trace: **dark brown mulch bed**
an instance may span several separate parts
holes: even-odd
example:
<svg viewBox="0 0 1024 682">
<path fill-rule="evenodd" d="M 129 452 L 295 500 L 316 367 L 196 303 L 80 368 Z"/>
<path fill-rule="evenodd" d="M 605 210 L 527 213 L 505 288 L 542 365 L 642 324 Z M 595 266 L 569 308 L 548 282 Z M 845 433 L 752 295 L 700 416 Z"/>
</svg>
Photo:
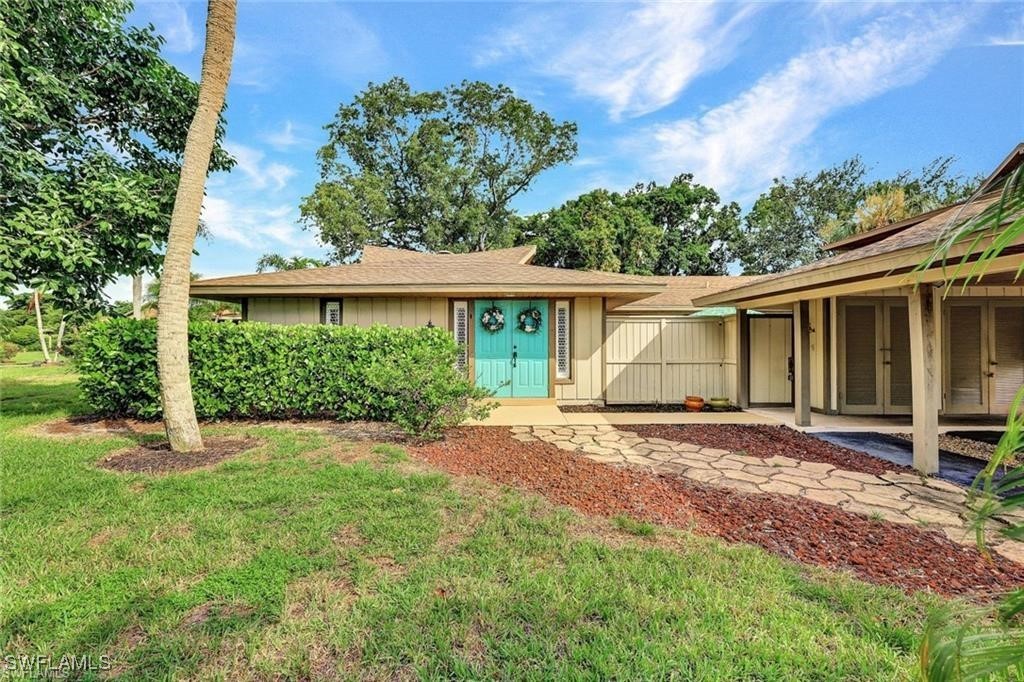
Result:
<svg viewBox="0 0 1024 682">
<path fill-rule="evenodd" d="M 682 425 L 629 425 L 618 427 L 623 430 L 634 432 L 643 437 L 652 437 L 744 453 L 752 457 L 767 458 L 778 455 L 800 460 L 827 463 L 842 469 L 878 475 L 891 471 L 914 473 L 912 468 L 886 461 L 855 450 L 845 448 L 783 426 L 707 424 Z"/>
<path fill-rule="evenodd" d="M 774 553 L 808 564 L 851 571 L 860 578 L 875 583 L 893 585 L 907 591 L 930 590 L 947 596 L 966 595 L 985 598 L 991 589 L 1005 589 L 1024 584 L 1024 566 L 997 556 L 989 562 L 975 548 L 956 544 L 937 532 L 871 519 L 813 501 L 772 494 L 746 494 L 702 484 L 675 476 L 659 475 L 601 464 L 542 442 L 523 443 L 512 438 L 505 427 L 464 427 L 451 432 L 445 440 L 412 448 L 413 456 L 455 474 L 482 476 L 498 483 L 521 487 L 588 514 L 607 516 L 626 514 L 637 519 L 680 527 L 692 527 L 698 532 L 731 540 L 756 544 Z"/>
<path fill-rule="evenodd" d="M 685 406 L 681 403 L 673 403 L 669 404 L 626 404 L 604 405 L 560 405 L 559 410 L 564 413 L 628 413 L 687 412 Z M 740 408 L 733 406 L 723 409 L 716 410 L 705 404 L 702 412 L 741 412 Z"/>
<path fill-rule="evenodd" d="M 97 416 L 98 415 L 79 415 L 45 423 L 39 426 L 39 431 L 47 435 L 62 436 L 97 435 L 140 433 L 145 434 L 162 432 L 163 428 L 162 422 Z"/>
<path fill-rule="evenodd" d="M 260 441 L 254 438 L 222 437 L 208 437 L 203 439 L 205 450 L 195 453 L 174 453 L 167 442 L 143 444 L 115 452 L 97 463 L 100 467 L 116 471 L 138 473 L 162 473 L 186 471 L 211 465 L 258 446 Z"/>
</svg>

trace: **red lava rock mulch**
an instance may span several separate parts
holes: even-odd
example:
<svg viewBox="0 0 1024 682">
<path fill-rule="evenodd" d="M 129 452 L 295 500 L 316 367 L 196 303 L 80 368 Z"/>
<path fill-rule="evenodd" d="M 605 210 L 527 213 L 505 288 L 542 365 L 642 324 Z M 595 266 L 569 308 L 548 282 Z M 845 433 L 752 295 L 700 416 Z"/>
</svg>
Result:
<svg viewBox="0 0 1024 682">
<path fill-rule="evenodd" d="M 771 494 L 747 494 L 702 484 L 675 476 L 650 474 L 639 470 L 601 464 L 542 442 L 523 443 L 512 438 L 505 427 L 464 427 L 449 433 L 448 439 L 410 449 L 413 456 L 455 474 L 479 475 L 499 483 L 525 488 L 585 513 L 603 516 L 625 514 L 638 519 L 680 527 L 693 527 L 700 533 L 761 546 L 766 550 L 804 563 L 852 571 L 857 577 L 875 583 L 893 585 L 906 591 L 929 590 L 948 596 L 960 595 L 987 596 L 991 588 L 1006 589 L 1024 584 L 1024 566 L 998 556 L 987 561 L 975 548 L 956 544 L 938 533 L 908 526 L 873 520 L 814 501 Z"/>
<path fill-rule="evenodd" d="M 752 457 L 767 458 L 778 455 L 800 460 L 827 463 L 842 469 L 878 475 L 891 471 L 914 473 L 912 468 L 886 461 L 852 449 L 842 447 L 783 426 L 710 424 L 670 425 L 649 424 L 620 426 L 621 430 L 634 432 L 643 437 L 652 437 L 733 451 L 740 451 Z"/>
<path fill-rule="evenodd" d="M 174 453 L 167 442 L 143 444 L 115 452 L 96 463 L 99 467 L 121 472 L 144 473 L 162 473 L 186 471 L 204 467 L 222 461 L 259 445 L 260 441 L 254 438 L 222 437 L 204 438 L 204 450 L 196 453 Z"/>
</svg>

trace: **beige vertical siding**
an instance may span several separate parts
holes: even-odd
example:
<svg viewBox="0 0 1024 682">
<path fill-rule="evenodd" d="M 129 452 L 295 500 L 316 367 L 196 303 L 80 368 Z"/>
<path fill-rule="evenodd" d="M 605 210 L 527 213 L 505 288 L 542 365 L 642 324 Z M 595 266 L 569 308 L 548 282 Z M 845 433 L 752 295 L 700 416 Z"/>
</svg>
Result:
<svg viewBox="0 0 1024 682">
<path fill-rule="evenodd" d="M 737 337 L 737 321 L 735 315 L 723 319 L 723 345 L 724 393 L 733 403 L 737 403 L 737 360 L 736 353 L 738 344 Z"/>
<path fill-rule="evenodd" d="M 629 403 L 680 402 L 687 395 L 696 394 L 704 397 L 735 396 L 735 360 L 732 349 L 726 350 L 726 326 L 723 320 L 712 318 L 613 316 L 606 320 L 606 357 L 607 401 L 613 403 Z"/>
<path fill-rule="evenodd" d="M 345 298 L 342 306 L 343 324 L 368 327 L 374 324 L 382 324 L 390 326 L 422 326 L 430 322 L 439 327 L 447 328 L 448 324 L 448 303 L 446 298 L 378 297 Z"/>
<path fill-rule="evenodd" d="M 248 302 L 248 320 L 264 322 L 275 324 L 316 324 L 320 322 L 320 306 L 318 298 L 278 297 L 261 297 L 259 298 L 250 298 Z"/>
<path fill-rule="evenodd" d="M 810 368 L 811 400 L 810 404 L 812 409 L 825 410 L 824 379 L 825 366 L 828 361 L 825 351 L 825 332 L 828 321 L 824 319 L 824 307 L 822 299 L 811 300 L 809 305 L 811 330 L 810 339 Z"/>
<path fill-rule="evenodd" d="M 557 383 L 554 388 L 557 401 L 569 403 L 586 403 L 602 401 L 604 394 L 604 374 L 603 357 L 604 337 L 603 322 L 604 300 L 599 297 L 575 298 L 572 309 L 571 330 L 572 361 L 571 378 L 570 383 Z"/>
</svg>

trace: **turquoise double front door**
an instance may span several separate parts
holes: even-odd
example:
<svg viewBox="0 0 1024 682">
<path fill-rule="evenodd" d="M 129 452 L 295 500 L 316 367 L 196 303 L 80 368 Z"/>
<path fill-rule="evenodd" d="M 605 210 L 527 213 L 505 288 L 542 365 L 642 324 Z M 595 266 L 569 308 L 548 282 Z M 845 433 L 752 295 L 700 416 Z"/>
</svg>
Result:
<svg viewBox="0 0 1024 682">
<path fill-rule="evenodd" d="M 546 301 L 476 301 L 474 305 L 474 364 L 477 385 L 490 390 L 499 398 L 548 398 L 549 349 L 548 344 L 549 333 L 547 316 L 548 306 Z M 518 314 L 532 307 L 541 311 L 541 327 L 532 334 L 518 329 Z M 481 317 L 484 312 L 493 307 L 499 308 L 504 315 L 505 325 L 501 330 L 491 332 L 482 326 Z"/>
</svg>

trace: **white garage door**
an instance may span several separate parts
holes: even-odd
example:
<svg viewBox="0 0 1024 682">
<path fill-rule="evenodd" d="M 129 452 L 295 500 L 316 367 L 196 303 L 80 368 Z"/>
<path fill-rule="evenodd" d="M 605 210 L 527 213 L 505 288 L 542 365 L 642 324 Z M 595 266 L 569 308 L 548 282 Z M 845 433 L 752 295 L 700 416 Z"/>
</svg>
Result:
<svg viewBox="0 0 1024 682">
<path fill-rule="evenodd" d="M 608 403 L 681 403 L 687 395 L 699 395 L 705 398 L 725 396 L 735 400 L 734 320 L 718 318 L 611 316 L 606 318 L 606 399 Z"/>
</svg>

